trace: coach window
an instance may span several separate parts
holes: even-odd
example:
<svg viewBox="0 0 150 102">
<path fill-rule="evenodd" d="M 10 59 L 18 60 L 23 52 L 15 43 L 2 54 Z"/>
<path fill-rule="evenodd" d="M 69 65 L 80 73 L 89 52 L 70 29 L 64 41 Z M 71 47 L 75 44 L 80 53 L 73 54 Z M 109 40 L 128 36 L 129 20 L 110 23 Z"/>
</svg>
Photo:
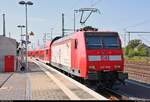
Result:
<svg viewBox="0 0 150 102">
<path fill-rule="evenodd" d="M 77 49 L 78 44 L 78 40 L 76 38 L 75 40 L 75 49 Z"/>
</svg>

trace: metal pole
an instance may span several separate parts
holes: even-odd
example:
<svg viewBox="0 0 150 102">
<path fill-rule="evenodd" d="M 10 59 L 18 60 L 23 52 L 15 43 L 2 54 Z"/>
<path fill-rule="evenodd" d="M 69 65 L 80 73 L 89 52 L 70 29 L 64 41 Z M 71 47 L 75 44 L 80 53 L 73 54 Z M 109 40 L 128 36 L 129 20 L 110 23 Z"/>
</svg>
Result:
<svg viewBox="0 0 150 102">
<path fill-rule="evenodd" d="M 21 55 L 20 55 L 22 63 L 21 61 L 22 64 L 23 61 L 23 51 L 22 47 L 23 49 L 23 44 L 22 39 L 23 41 L 22 36 L 22 26 L 20 26 L 21 30 L 21 52 L 20 50 Z"/>
<path fill-rule="evenodd" d="M 124 35 L 124 47 L 126 47 L 126 32 Z"/>
<path fill-rule="evenodd" d="M 28 47 L 27 45 L 28 41 L 28 30 L 27 17 L 27 4 L 25 4 L 26 9 L 26 67 L 27 71 L 29 71 L 28 64 L 28 59 L 27 61 L 28 52 L 27 54 L 28 48 L 27 47 Z"/>
<path fill-rule="evenodd" d="M 37 45 L 40 46 L 39 39 L 38 40 Z"/>
<path fill-rule="evenodd" d="M 11 38 L 11 33 L 9 31 L 9 38 Z"/>
<path fill-rule="evenodd" d="M 23 33 L 22 35 L 22 25 L 21 28 L 21 45 L 22 47 L 22 42 L 23 38 L 22 37 Z"/>
<path fill-rule="evenodd" d="M 130 31 L 128 34 L 128 38 L 129 42 L 128 43 L 130 42 Z"/>
<path fill-rule="evenodd" d="M 45 32 L 43 37 L 44 49 L 46 46 L 46 34 Z"/>
<path fill-rule="evenodd" d="M 47 37 L 47 33 L 45 33 L 45 49 L 46 47 Z"/>
<path fill-rule="evenodd" d="M 76 18 L 75 13 L 76 11 L 74 9 L 74 31 L 75 33 L 76 25 L 75 27 L 76 21 L 75 16 Z"/>
<path fill-rule="evenodd" d="M 64 13 L 62 13 L 62 37 L 64 37 Z"/>
<path fill-rule="evenodd" d="M 53 29 L 53 28 L 51 28 L 51 39 L 52 41 Z"/>
<path fill-rule="evenodd" d="M 3 36 L 6 36 L 6 32 L 5 25 L 5 14 L 3 14 Z"/>
</svg>

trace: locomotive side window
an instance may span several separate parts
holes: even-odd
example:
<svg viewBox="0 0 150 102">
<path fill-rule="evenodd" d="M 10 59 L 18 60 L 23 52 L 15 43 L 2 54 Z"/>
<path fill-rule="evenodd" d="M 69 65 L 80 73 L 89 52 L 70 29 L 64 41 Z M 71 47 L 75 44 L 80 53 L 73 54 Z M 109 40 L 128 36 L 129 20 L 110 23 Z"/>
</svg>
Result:
<svg viewBox="0 0 150 102">
<path fill-rule="evenodd" d="M 76 38 L 75 40 L 75 49 L 77 49 L 78 44 L 78 40 Z"/>
</svg>

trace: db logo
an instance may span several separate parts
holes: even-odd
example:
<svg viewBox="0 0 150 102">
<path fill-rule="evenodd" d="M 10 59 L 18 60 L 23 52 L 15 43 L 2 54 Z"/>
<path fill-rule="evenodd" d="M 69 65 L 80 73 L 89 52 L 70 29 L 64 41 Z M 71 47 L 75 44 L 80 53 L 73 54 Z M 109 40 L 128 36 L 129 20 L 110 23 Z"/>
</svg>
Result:
<svg viewBox="0 0 150 102">
<path fill-rule="evenodd" d="M 108 56 L 104 55 L 106 56 L 101 56 L 101 60 L 106 61 L 108 60 Z"/>
</svg>

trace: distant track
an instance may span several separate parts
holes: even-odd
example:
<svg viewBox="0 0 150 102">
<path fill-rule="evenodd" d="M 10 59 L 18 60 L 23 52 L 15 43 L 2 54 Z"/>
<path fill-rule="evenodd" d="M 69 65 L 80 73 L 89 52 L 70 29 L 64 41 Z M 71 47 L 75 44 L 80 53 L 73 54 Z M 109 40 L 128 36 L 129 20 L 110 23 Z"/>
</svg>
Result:
<svg viewBox="0 0 150 102">
<path fill-rule="evenodd" d="M 128 74 L 130 79 L 139 81 L 139 80 L 145 83 L 150 83 L 150 66 L 148 65 L 135 64 L 131 63 L 126 63 L 125 68 L 125 70 Z"/>
</svg>

